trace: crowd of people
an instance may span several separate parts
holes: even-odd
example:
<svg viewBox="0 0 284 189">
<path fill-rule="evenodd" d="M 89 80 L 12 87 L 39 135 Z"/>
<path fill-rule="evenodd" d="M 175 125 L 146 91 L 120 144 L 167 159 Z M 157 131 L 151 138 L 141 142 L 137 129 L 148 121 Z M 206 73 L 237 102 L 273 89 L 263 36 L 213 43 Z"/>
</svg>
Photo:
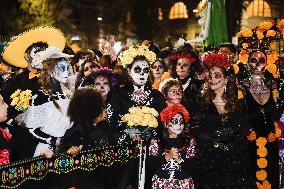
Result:
<svg viewBox="0 0 284 189">
<path fill-rule="evenodd" d="M 85 150 L 130 142 L 142 143 L 145 150 L 145 171 L 144 182 L 141 182 L 139 159 L 132 159 L 121 167 L 116 167 L 119 171 L 105 177 L 115 177 L 110 184 L 107 179 L 96 180 L 96 184 L 103 183 L 97 188 L 117 188 L 192 189 L 252 189 L 256 188 L 275 189 L 280 188 L 280 160 L 278 142 L 284 121 L 283 66 L 276 73 L 271 71 L 267 52 L 259 48 L 250 49 L 246 63 L 240 57 L 241 49 L 230 43 L 225 43 L 218 46 L 209 46 L 201 53 L 185 40 L 179 39 L 172 48 L 168 47 L 161 48 L 152 41 L 147 41 L 123 47 L 116 57 L 97 51 L 88 49 L 75 52 L 69 47 L 62 32 L 54 27 L 45 26 L 34 28 L 21 34 L 7 44 L 1 56 L 0 113 L 1 130 L 0 145 L 0 165 L 7 164 L 14 161 L 40 156 L 52 157 L 56 153 L 67 153 L 74 156 Z M 72 185 L 79 188 L 85 185 L 75 179 Z M 130 119 L 129 113 L 136 113 L 136 117 Z M 150 112 L 153 117 L 146 117 L 145 112 Z M 140 125 L 145 126 L 143 131 L 137 129 Z M 279 64 L 283 61 L 279 55 Z M 142 108 L 137 111 L 131 108 Z M 141 125 L 134 124 L 140 121 Z"/>
</svg>

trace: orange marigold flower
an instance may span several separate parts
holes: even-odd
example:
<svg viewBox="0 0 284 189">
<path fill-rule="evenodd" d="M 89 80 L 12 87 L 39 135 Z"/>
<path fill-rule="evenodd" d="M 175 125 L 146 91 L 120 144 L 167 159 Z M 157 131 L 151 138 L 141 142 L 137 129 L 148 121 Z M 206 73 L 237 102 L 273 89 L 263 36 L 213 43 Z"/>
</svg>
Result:
<svg viewBox="0 0 284 189">
<path fill-rule="evenodd" d="M 274 133 L 270 132 L 268 135 L 267 139 L 269 142 L 273 142 L 277 139 Z"/>
<path fill-rule="evenodd" d="M 234 69 L 235 74 L 237 74 L 239 72 L 239 68 L 237 64 L 232 64 L 232 65 Z"/>
<path fill-rule="evenodd" d="M 277 22 L 277 27 L 281 30 L 283 30 L 284 28 L 284 19 L 278 19 Z"/>
<path fill-rule="evenodd" d="M 242 30 L 241 36 L 244 37 L 252 37 L 253 35 L 253 31 L 252 33 L 251 29 L 247 29 L 243 31 Z"/>
<path fill-rule="evenodd" d="M 271 44 L 269 45 L 271 50 L 276 50 L 277 46 L 277 43 L 275 42 L 271 42 L 273 43 L 269 43 Z"/>
<path fill-rule="evenodd" d="M 278 74 L 277 67 L 273 62 L 272 64 L 268 64 L 266 68 L 266 70 L 272 74 L 274 78 L 278 78 Z"/>
<path fill-rule="evenodd" d="M 238 98 L 239 100 L 244 98 L 243 92 L 240 90 L 238 90 Z M 249 138 L 248 139 L 249 141 Z M 255 140 L 255 139 L 254 138 L 254 140 Z"/>
<path fill-rule="evenodd" d="M 259 24 L 258 30 L 263 31 L 269 30 L 273 25 L 273 22 L 271 21 L 266 21 L 268 22 L 263 22 Z"/>
<path fill-rule="evenodd" d="M 241 50 L 241 51 L 239 55 L 239 60 L 243 63 L 247 63 L 248 61 L 249 56 L 245 50 Z"/>
<path fill-rule="evenodd" d="M 265 137 L 259 137 L 256 141 L 256 145 L 260 147 L 264 147 L 266 145 L 267 141 Z"/>
<path fill-rule="evenodd" d="M 265 147 L 259 147 L 257 150 L 257 155 L 260 157 L 266 157 L 268 152 L 267 153 L 267 148 Z"/>
<path fill-rule="evenodd" d="M 256 174 L 256 178 L 261 181 L 264 181 L 267 177 L 267 172 L 264 170 L 259 170 L 261 171 L 257 171 Z"/>
<path fill-rule="evenodd" d="M 257 159 L 257 164 L 259 168 L 263 168 L 267 167 L 267 160 L 264 158 L 261 158 Z"/>
<path fill-rule="evenodd" d="M 249 47 L 248 43 L 243 43 L 242 46 L 245 50 L 246 49 Z"/>
<path fill-rule="evenodd" d="M 247 137 L 247 138 L 249 141 L 253 141 L 256 140 L 256 135 L 255 131 L 251 131 Z M 239 94 L 238 95 L 239 97 Z"/>
<path fill-rule="evenodd" d="M 257 38 L 259 39 L 263 39 L 264 37 L 264 36 L 263 32 L 259 31 L 256 31 Z"/>
<path fill-rule="evenodd" d="M 268 30 L 266 34 L 266 37 L 273 37 L 277 34 L 276 31 L 272 30 Z"/>
<path fill-rule="evenodd" d="M 264 180 L 262 184 L 258 182 L 256 182 L 257 188 L 260 189 L 271 189 L 271 185 L 266 179 L 265 182 Z"/>
</svg>

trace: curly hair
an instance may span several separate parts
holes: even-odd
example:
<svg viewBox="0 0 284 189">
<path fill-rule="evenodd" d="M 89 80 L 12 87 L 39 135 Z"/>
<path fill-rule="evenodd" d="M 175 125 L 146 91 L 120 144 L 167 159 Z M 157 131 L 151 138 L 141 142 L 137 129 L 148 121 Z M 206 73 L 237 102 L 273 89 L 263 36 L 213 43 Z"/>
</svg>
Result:
<svg viewBox="0 0 284 189">
<path fill-rule="evenodd" d="M 226 85 L 226 90 L 222 95 L 222 97 L 226 103 L 224 109 L 227 111 L 237 111 L 239 110 L 238 101 L 238 90 L 235 80 L 233 68 L 231 68 L 227 71 L 226 69 L 222 68 L 221 69 L 221 70 L 224 75 L 224 76 L 228 81 Z M 207 80 L 205 84 L 204 82 L 202 93 L 204 98 L 204 104 L 208 106 L 213 105 L 213 101 L 216 95 L 213 90 L 209 87 L 209 80 Z"/>
<path fill-rule="evenodd" d="M 102 113 L 105 107 L 102 95 L 95 89 L 91 88 L 85 88 L 75 91 L 75 92 L 70 101 L 70 103 L 68 109 L 68 115 L 70 118 L 70 120 L 76 122 L 74 123 L 82 124 L 87 122 L 92 123 L 93 123 L 96 118 Z"/>
</svg>

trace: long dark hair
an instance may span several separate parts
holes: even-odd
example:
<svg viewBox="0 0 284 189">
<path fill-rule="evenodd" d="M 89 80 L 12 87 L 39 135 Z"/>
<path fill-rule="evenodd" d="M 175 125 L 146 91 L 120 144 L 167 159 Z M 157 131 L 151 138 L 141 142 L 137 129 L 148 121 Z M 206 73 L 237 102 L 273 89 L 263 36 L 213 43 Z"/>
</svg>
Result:
<svg viewBox="0 0 284 189">
<path fill-rule="evenodd" d="M 233 111 L 231 112 L 237 111 L 239 110 L 238 99 L 238 90 L 235 80 L 233 68 L 231 68 L 227 71 L 225 68 L 221 68 L 221 70 L 227 80 L 226 89 L 222 95 L 222 97 L 226 103 L 224 108 L 225 108 L 226 111 Z M 214 105 L 213 102 L 214 99 L 216 95 L 209 85 L 209 80 L 208 80 L 204 83 L 202 92 L 204 99 L 205 106 L 210 106 Z"/>
</svg>

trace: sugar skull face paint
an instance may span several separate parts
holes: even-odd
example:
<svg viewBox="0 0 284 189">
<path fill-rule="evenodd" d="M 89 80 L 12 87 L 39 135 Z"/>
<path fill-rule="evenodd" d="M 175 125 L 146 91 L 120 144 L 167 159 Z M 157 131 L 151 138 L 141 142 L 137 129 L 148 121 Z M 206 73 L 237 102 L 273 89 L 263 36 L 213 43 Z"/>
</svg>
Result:
<svg viewBox="0 0 284 189">
<path fill-rule="evenodd" d="M 256 51 L 255 53 L 254 51 L 249 60 L 249 66 L 251 74 L 260 75 L 262 75 L 264 73 L 266 65 L 267 65 L 267 62 L 265 54 L 259 51 Z"/>
<path fill-rule="evenodd" d="M 171 121 L 167 126 L 169 133 L 175 134 L 178 135 L 182 133 L 184 129 L 184 120 L 181 114 L 177 113 L 174 117 L 171 118 Z"/>
<path fill-rule="evenodd" d="M 166 98 L 168 102 L 173 104 L 174 103 L 180 103 L 182 99 L 182 97 L 183 91 L 181 87 L 177 85 L 173 85 L 168 91 L 166 95 Z"/>
<path fill-rule="evenodd" d="M 110 85 L 108 79 L 104 76 L 99 76 L 94 80 L 95 88 L 103 95 L 101 96 L 106 97 L 110 90 Z"/>
<path fill-rule="evenodd" d="M 213 66 L 209 71 L 209 81 L 210 87 L 212 90 L 216 90 L 221 88 L 222 86 L 223 88 L 225 84 L 226 86 L 226 80 L 223 73 L 222 72 L 221 68 L 217 67 L 218 66 Z"/>
<path fill-rule="evenodd" d="M 60 59 L 57 64 L 54 71 L 53 71 L 52 75 L 54 78 L 55 79 L 61 83 L 67 83 L 68 79 L 69 72 L 68 71 L 68 67 L 69 65 L 66 59 Z"/>
<path fill-rule="evenodd" d="M 130 75 L 135 85 L 141 86 L 145 85 L 149 77 L 149 64 L 148 62 L 143 60 L 144 61 L 138 61 L 134 62 L 130 70 Z"/>
<path fill-rule="evenodd" d="M 182 58 L 178 59 L 176 67 L 177 75 L 178 75 L 180 79 L 184 79 L 189 73 L 189 69 L 191 64 L 189 59 L 185 58 Z"/>
</svg>

